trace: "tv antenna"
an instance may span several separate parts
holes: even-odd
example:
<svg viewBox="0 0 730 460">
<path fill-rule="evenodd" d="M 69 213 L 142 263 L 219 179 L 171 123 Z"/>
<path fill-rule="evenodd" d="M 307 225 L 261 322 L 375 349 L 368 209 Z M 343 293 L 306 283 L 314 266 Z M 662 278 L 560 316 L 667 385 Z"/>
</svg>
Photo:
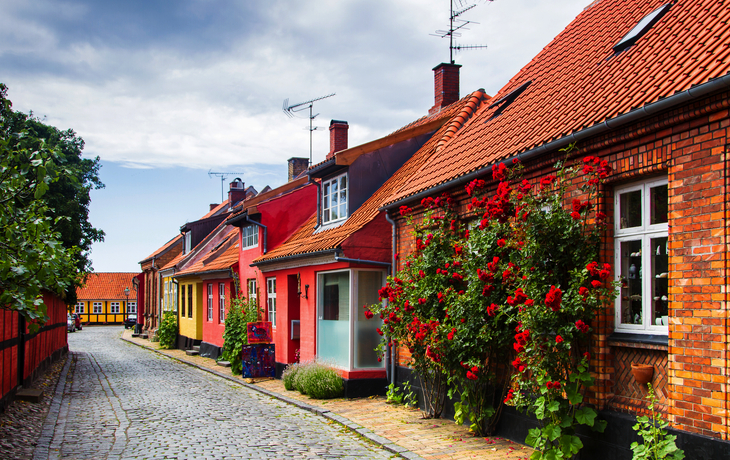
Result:
<svg viewBox="0 0 730 460">
<path fill-rule="evenodd" d="M 454 37 L 461 37 L 461 30 L 469 30 L 466 26 L 470 24 L 480 24 L 477 22 L 465 20 L 460 18 L 461 15 L 477 6 L 477 4 L 468 4 L 467 6 L 463 0 L 450 0 L 450 25 L 448 30 L 438 30 L 433 34 L 430 35 L 442 38 L 449 37 L 450 63 L 454 64 L 453 52 L 469 49 L 485 49 L 488 45 L 454 45 Z M 455 10 L 454 5 L 455 1 L 459 3 L 460 9 Z"/>
<path fill-rule="evenodd" d="M 212 170 L 209 170 L 208 175 L 210 177 L 215 176 L 220 177 L 221 181 L 221 203 L 223 203 L 224 197 L 224 186 L 225 178 L 229 176 L 243 176 L 244 173 L 236 172 L 212 172 Z"/>
<path fill-rule="evenodd" d="M 308 128 L 310 136 L 310 153 L 309 166 L 312 166 L 312 132 L 318 128 L 313 126 L 313 121 L 320 113 L 313 114 L 313 103 L 320 100 L 331 97 L 336 95 L 336 93 L 332 93 L 327 95 L 312 99 L 308 101 L 296 104 L 289 105 L 289 100 L 288 98 L 284 100 L 282 110 L 289 118 L 294 118 L 294 113 L 309 109 L 309 128 Z"/>
</svg>

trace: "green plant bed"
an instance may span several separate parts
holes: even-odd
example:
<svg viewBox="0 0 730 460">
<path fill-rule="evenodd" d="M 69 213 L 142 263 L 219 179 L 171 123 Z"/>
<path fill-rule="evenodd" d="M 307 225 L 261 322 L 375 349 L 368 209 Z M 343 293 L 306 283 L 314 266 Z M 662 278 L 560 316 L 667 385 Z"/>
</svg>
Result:
<svg viewBox="0 0 730 460">
<path fill-rule="evenodd" d="M 166 311 L 163 315 L 163 319 L 157 332 L 156 336 L 160 344 L 160 348 L 165 349 L 170 349 L 174 348 L 177 337 L 177 317 L 175 312 L 171 311 Z"/>
<path fill-rule="evenodd" d="M 335 369 L 325 364 L 317 362 L 308 362 L 306 363 L 296 363 L 291 365 L 283 372 L 282 377 L 285 388 L 290 391 L 298 390 L 302 395 L 307 395 L 314 399 L 330 399 L 342 396 L 344 389 L 344 384 L 342 379 Z"/>
</svg>

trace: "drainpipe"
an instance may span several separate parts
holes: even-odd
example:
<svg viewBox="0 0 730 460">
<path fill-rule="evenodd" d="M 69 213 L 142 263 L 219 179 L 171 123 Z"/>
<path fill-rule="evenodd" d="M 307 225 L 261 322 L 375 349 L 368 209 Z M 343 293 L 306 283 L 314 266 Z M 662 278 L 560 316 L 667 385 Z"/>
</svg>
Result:
<svg viewBox="0 0 730 460">
<path fill-rule="evenodd" d="M 391 252 L 392 256 L 391 269 L 391 273 L 395 276 L 396 266 L 396 257 L 395 257 L 397 245 L 397 239 L 396 224 L 387 211 L 385 211 L 385 220 L 390 223 L 392 227 L 392 235 Z M 390 343 L 388 346 L 388 357 L 390 368 L 390 383 L 395 385 L 395 349 Z"/>
<path fill-rule="evenodd" d="M 256 221 L 250 219 L 248 215 L 246 215 L 246 221 L 255 225 L 263 229 L 264 233 L 263 246 L 263 254 L 267 254 L 267 227 L 264 225 Z"/>
</svg>

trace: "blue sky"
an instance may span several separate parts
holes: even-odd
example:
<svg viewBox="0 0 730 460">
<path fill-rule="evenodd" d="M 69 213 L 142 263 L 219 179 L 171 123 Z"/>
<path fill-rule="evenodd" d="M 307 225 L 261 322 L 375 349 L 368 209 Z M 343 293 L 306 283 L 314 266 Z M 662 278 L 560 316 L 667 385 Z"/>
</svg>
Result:
<svg viewBox="0 0 730 460">
<path fill-rule="evenodd" d="M 95 244 L 91 257 L 96 271 L 139 271 L 138 262 L 178 233 L 180 226 L 205 214 L 210 203 L 220 202 L 220 179 L 208 177 L 208 170 L 244 172 L 242 180 L 260 190 L 266 185 L 277 186 L 286 182 L 286 158 L 310 156 L 306 116 L 289 120 L 281 111 L 283 99 L 295 103 L 332 93 L 338 94 L 315 104 L 314 161 L 321 161 L 329 149 L 327 127 L 331 118 L 349 121 L 350 147 L 380 137 L 426 114 L 433 103 L 433 67 L 448 60 L 448 42 L 428 34 L 448 27 L 448 0 L 270 0 L 266 2 L 193 0 L 162 1 L 0 0 L 0 81 L 6 84 L 15 109 L 34 113 L 60 129 L 74 129 L 86 142 L 84 156 L 101 158 L 104 189 L 92 192 L 91 223 L 107 232 L 106 242 Z M 473 21 L 457 43 L 489 46 L 485 49 L 458 53 L 454 59 L 461 67 L 461 95 L 482 88 L 493 95 L 588 4 L 590 0 L 508 0 L 457 2 L 457 7 L 478 5 L 461 17 Z"/>
</svg>

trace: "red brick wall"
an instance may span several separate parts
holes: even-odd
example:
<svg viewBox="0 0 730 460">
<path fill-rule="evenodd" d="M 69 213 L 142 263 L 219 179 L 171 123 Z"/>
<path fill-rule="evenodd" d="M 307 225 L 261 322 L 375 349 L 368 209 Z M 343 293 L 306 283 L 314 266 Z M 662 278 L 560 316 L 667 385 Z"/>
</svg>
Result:
<svg viewBox="0 0 730 460">
<path fill-rule="evenodd" d="M 727 296 L 728 256 L 727 249 L 728 227 L 728 180 L 727 147 L 730 122 L 729 104 L 730 94 L 722 93 L 578 144 L 580 156 L 595 155 L 609 161 L 615 171 L 602 191 L 605 196 L 598 208 L 608 214 L 610 224 L 606 241 L 601 251 L 603 261 L 613 264 L 613 188 L 624 183 L 666 175 L 669 183 L 669 317 L 669 347 L 634 344 L 628 345 L 609 338 L 614 331 L 614 308 L 609 306 L 595 321 L 591 355 L 596 384 L 591 390 L 590 402 L 602 408 L 634 413 L 644 411 L 646 388 L 637 386 L 626 367 L 632 361 L 654 363 L 655 369 L 654 383 L 665 411 L 676 428 L 725 440 L 729 439 L 728 358 L 730 334 Z M 533 183 L 541 176 L 551 172 L 551 165 L 563 154 L 553 153 L 552 157 L 543 157 L 526 164 L 525 177 Z M 412 230 L 402 218 L 397 218 L 397 251 L 400 255 L 398 268 L 413 246 Z M 449 191 L 457 199 L 464 215 L 466 201 L 462 186 Z M 408 359 L 407 350 L 400 348 L 399 364 L 404 366 Z M 417 215 L 423 211 L 419 206 L 411 205 Z M 570 198 L 579 192 L 573 188 Z"/>
</svg>

